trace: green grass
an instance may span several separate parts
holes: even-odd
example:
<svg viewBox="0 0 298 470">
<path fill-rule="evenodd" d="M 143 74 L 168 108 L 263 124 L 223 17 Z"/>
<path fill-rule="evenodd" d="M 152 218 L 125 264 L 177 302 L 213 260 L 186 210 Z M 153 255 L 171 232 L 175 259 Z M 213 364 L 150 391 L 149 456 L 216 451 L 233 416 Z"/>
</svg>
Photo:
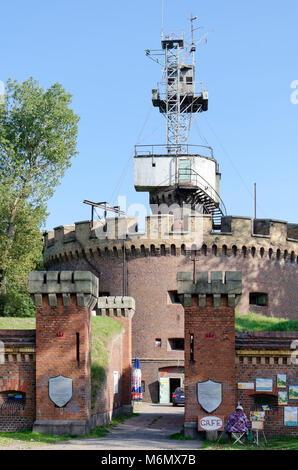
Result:
<svg viewBox="0 0 298 470">
<path fill-rule="evenodd" d="M 36 327 L 36 319 L 31 317 L 26 317 L 21 318 L 15 317 L 0 317 L 0 329 L 9 329 L 24 330 L 29 329 L 34 330 Z"/>
<path fill-rule="evenodd" d="M 235 324 L 236 331 L 298 331 L 298 320 L 290 320 L 283 318 L 269 317 L 264 315 L 258 314 L 251 312 L 247 314 L 242 314 L 236 311 L 236 315 Z"/>
<path fill-rule="evenodd" d="M 263 315 L 251 312 L 247 314 L 242 314 L 236 310 L 236 316 L 235 327 L 237 331 L 298 331 L 298 320 L 290 320 L 283 318 L 270 317 Z M 97 337 L 101 334 L 103 346 L 105 349 L 107 343 L 105 339 L 109 339 L 114 334 L 116 334 L 121 331 L 121 327 L 120 323 L 113 319 L 98 316 L 92 318 L 92 336 Z M 0 317 L 0 329 L 35 329 L 35 318 Z M 100 345 L 96 344 L 96 338 L 93 346 L 95 355 L 97 355 L 96 351 L 100 349 Z M 107 364 L 105 356 L 105 365 Z"/>
<path fill-rule="evenodd" d="M 55 436 L 47 434 L 42 434 L 30 431 L 23 431 L 21 432 L 0 432 L 0 447 L 20 446 L 21 447 L 31 447 L 36 444 L 41 445 L 46 445 L 55 444 L 58 442 L 69 440 L 70 436 L 63 435 L 61 436 Z"/>
<path fill-rule="evenodd" d="M 105 377 L 106 371 L 108 364 L 108 345 L 112 337 L 118 335 L 123 329 L 122 324 L 116 320 L 108 317 L 97 316 L 92 318 L 92 339 L 91 362 L 91 406 L 93 410 L 94 408 L 97 394 L 101 384 Z M 35 329 L 36 325 L 35 318 L 0 317 L 0 329 Z"/>
<path fill-rule="evenodd" d="M 184 434 L 184 431 L 182 430 L 181 432 L 170 435 L 169 438 L 172 440 L 192 440 L 192 438 L 188 437 L 187 438 Z"/>
<path fill-rule="evenodd" d="M 150 426 L 156 423 L 157 421 L 163 417 L 164 416 L 159 416 L 155 418 L 154 418 L 150 424 L 149 422 L 149 426 Z"/>
<path fill-rule="evenodd" d="M 130 415 L 122 415 L 113 420 L 108 424 L 96 427 L 90 433 L 83 436 L 75 436 L 63 435 L 57 436 L 46 434 L 42 434 L 30 431 L 16 432 L 0 432 L 0 447 L 12 447 L 30 448 L 37 445 L 50 445 L 72 440 L 71 439 L 101 438 L 106 437 L 111 430 L 121 424 L 126 420 L 133 417 L 138 416 L 138 414 L 134 413 Z"/>
<path fill-rule="evenodd" d="M 298 438 L 281 437 L 279 438 L 267 438 L 267 444 L 261 440 L 258 446 L 255 444 L 246 441 L 245 445 L 238 444 L 232 444 L 222 439 L 219 443 L 215 442 L 204 441 L 202 449 L 205 450 L 298 450 Z"/>
<path fill-rule="evenodd" d="M 112 337 L 114 337 L 121 333 L 123 327 L 121 323 L 114 319 L 107 317 L 97 316 L 92 318 L 92 342 L 91 359 L 92 357 L 91 366 L 91 406 L 93 410 L 94 408 L 97 394 L 102 383 L 105 377 L 108 364 L 108 345 Z"/>
</svg>

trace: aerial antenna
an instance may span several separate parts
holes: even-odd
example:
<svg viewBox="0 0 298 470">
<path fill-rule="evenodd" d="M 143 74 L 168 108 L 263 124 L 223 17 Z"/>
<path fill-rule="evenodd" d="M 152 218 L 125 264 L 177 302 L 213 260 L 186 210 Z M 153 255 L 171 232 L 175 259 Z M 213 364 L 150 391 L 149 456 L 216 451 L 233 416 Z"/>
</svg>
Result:
<svg viewBox="0 0 298 470">
<path fill-rule="evenodd" d="M 87 200 L 84 200 L 83 203 L 91 206 L 91 226 L 93 229 L 94 221 L 94 210 L 96 213 L 96 208 L 99 208 L 104 210 L 104 219 L 106 219 L 108 211 L 109 212 L 113 212 L 117 214 L 118 216 L 123 215 L 125 215 L 125 212 L 121 210 L 119 206 L 113 206 L 106 202 L 107 201 L 101 202 L 95 202 Z"/>
<path fill-rule="evenodd" d="M 191 44 L 190 51 L 192 54 L 192 58 L 193 66 L 195 62 L 195 58 L 194 54 L 196 50 L 196 48 L 194 38 L 194 26 L 193 24 L 196 19 L 198 19 L 198 16 L 192 16 L 192 14 L 191 14 L 189 19 L 191 23 Z"/>
<path fill-rule="evenodd" d="M 163 41 L 164 27 L 164 0 L 161 0 L 161 38 Z"/>
<path fill-rule="evenodd" d="M 194 41 L 194 29 L 195 31 L 193 24 L 193 23 L 197 18 L 198 20 L 198 16 L 194 16 L 193 18 L 192 13 L 189 19 L 191 23 L 191 37 L 192 45 L 195 46 Z M 196 29 L 198 29 L 197 27 Z"/>
</svg>

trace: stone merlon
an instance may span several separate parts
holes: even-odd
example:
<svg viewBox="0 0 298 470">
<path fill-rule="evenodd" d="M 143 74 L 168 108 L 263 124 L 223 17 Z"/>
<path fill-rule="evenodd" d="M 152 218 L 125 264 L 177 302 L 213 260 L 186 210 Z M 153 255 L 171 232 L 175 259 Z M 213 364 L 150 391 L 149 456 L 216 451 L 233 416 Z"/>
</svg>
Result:
<svg viewBox="0 0 298 470">
<path fill-rule="evenodd" d="M 132 318 L 135 312 L 135 301 L 132 297 L 122 296 L 124 297 L 119 296 L 111 297 L 102 297 L 98 298 L 97 306 L 102 316 L 123 316 Z"/>
<path fill-rule="evenodd" d="M 86 306 L 92 309 L 95 305 L 97 301 L 99 286 L 98 278 L 95 275 L 88 271 L 54 271 L 50 272 L 42 271 L 33 271 L 29 273 L 28 291 L 32 295 L 36 306 L 40 307 L 43 305 L 42 300 L 42 295 L 48 295 L 49 305 L 53 307 L 57 306 L 57 295 L 62 295 L 63 305 L 67 307 L 71 305 L 71 294 L 75 294 L 77 298 L 77 303 L 79 307 L 84 307 Z"/>
<path fill-rule="evenodd" d="M 199 306 L 204 307 L 206 304 L 206 295 L 212 295 L 214 300 L 214 306 L 221 306 L 221 295 L 228 295 L 228 302 L 229 306 L 234 306 L 242 293 L 242 273 L 237 271 L 229 271 L 225 272 L 219 271 L 211 272 L 209 276 L 209 271 L 200 271 L 194 276 L 194 272 L 180 272 L 177 274 L 178 286 L 177 294 L 184 295 L 184 306 L 192 306 L 191 297 L 193 295 L 199 295 Z"/>
</svg>

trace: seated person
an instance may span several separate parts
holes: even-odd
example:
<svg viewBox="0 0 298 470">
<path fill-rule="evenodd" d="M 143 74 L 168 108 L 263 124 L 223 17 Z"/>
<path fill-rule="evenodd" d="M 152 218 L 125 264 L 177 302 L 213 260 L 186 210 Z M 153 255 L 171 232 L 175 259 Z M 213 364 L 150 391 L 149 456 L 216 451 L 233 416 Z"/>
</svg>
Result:
<svg viewBox="0 0 298 470">
<path fill-rule="evenodd" d="M 243 433 L 248 434 L 249 426 L 249 421 L 246 415 L 243 410 L 243 407 L 240 405 L 238 405 L 233 413 L 232 412 L 228 418 L 228 420 L 225 429 L 228 435 L 230 440 L 231 440 L 232 433 Z"/>
</svg>

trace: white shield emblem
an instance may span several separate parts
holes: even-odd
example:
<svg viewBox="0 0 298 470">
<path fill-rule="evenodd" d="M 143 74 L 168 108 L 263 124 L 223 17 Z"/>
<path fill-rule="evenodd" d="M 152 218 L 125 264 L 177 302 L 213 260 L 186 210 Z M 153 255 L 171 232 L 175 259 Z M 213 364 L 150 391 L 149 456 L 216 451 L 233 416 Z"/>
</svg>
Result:
<svg viewBox="0 0 298 470">
<path fill-rule="evenodd" d="M 59 376 L 49 379 L 49 396 L 52 402 L 60 408 L 64 406 L 71 400 L 73 392 L 73 379 L 60 375 Z"/>
<path fill-rule="evenodd" d="M 206 412 L 211 413 L 218 408 L 222 401 L 222 383 L 217 382 L 210 380 L 203 382 L 197 382 L 197 388 L 198 402 Z"/>
</svg>

